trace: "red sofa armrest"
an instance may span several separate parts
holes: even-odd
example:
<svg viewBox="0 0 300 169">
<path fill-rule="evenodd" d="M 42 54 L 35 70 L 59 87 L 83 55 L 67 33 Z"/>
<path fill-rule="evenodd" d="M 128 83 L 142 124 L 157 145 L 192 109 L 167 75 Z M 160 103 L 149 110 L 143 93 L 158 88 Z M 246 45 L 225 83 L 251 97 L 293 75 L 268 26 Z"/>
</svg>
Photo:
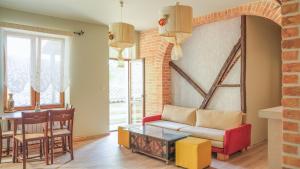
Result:
<svg viewBox="0 0 300 169">
<path fill-rule="evenodd" d="M 155 115 L 151 116 L 145 117 L 143 119 L 143 125 L 147 122 L 149 122 L 161 120 L 161 115 Z"/>
<path fill-rule="evenodd" d="M 244 124 L 239 127 L 231 129 L 225 131 L 224 144 L 224 154 L 225 154 L 229 155 L 248 147 L 249 145 L 250 147 L 251 139 L 251 124 Z"/>
</svg>

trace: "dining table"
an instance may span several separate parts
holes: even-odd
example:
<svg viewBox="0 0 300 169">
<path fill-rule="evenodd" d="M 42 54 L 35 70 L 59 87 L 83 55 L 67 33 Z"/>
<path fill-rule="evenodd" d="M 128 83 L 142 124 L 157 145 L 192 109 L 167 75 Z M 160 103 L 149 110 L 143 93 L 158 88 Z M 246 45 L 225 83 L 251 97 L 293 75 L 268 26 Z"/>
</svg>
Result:
<svg viewBox="0 0 300 169">
<path fill-rule="evenodd" d="M 20 120 L 22 117 L 22 112 L 24 111 L 14 111 L 16 112 L 2 113 L 0 115 L 0 120 L 7 120 L 8 124 L 7 122 L 7 130 L 11 130 L 11 123 L 13 123 L 17 120 Z"/>
<path fill-rule="evenodd" d="M 22 117 L 22 111 L 14 111 L 16 112 L 2 113 L 0 115 L 0 119 L 3 120 L 12 120 L 21 119 Z"/>
<path fill-rule="evenodd" d="M 10 112 L 0 113 L 0 121 L 2 120 L 6 120 L 8 121 L 7 125 L 7 129 L 10 130 L 11 130 L 11 124 L 15 122 L 17 120 L 21 120 L 22 118 L 22 112 L 26 113 L 27 112 L 40 112 L 47 111 L 47 109 L 42 109 L 37 111 L 33 110 L 19 111 Z M 54 109 L 57 110 L 62 110 L 65 108 L 60 108 L 58 109 Z M 53 108 L 52 110 L 54 110 Z"/>
</svg>

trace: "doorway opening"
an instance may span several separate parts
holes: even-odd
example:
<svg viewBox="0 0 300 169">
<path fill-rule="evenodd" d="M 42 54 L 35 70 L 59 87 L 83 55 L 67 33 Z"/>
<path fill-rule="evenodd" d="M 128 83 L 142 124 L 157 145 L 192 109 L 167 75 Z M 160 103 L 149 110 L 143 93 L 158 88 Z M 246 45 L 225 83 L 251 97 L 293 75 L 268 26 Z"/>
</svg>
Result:
<svg viewBox="0 0 300 169">
<path fill-rule="evenodd" d="M 109 95 L 110 117 L 110 125 L 109 127 L 110 131 L 117 130 L 118 126 L 122 125 L 133 124 L 137 124 L 141 123 L 144 116 L 144 59 L 134 60 L 124 60 L 123 66 L 119 66 L 119 61 L 116 59 L 109 59 Z"/>
</svg>

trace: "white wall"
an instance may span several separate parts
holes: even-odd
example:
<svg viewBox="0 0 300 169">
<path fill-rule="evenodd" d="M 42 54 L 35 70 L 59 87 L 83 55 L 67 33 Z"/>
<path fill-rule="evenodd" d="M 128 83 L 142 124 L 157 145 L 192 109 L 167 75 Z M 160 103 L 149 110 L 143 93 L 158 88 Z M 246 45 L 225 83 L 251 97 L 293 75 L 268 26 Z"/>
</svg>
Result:
<svg viewBox="0 0 300 169">
<path fill-rule="evenodd" d="M 240 37 L 240 32 L 241 18 L 237 17 L 232 19 L 199 26 L 194 28 L 192 36 L 182 45 L 183 53 L 183 58 L 174 62 L 185 72 L 198 84 L 199 84 L 204 91 L 208 92 L 216 77 L 225 61 L 228 57 L 233 47 L 238 41 Z M 200 107 L 203 97 L 194 89 L 176 72 L 172 69 L 171 75 L 172 87 L 172 99 L 173 104 L 177 105 L 193 107 Z M 219 88 L 216 92 L 208 107 L 210 109 L 233 110 L 240 110 L 240 88 Z M 224 83 L 240 84 L 240 62 L 238 62 L 232 70 Z"/>
<path fill-rule="evenodd" d="M 261 109 L 280 105 L 281 93 L 281 66 L 280 27 L 268 20 L 257 17 L 249 16 L 247 19 L 247 27 L 246 40 L 247 44 L 246 49 L 246 85 L 247 123 L 252 124 L 252 144 L 256 144 L 267 139 L 267 121 L 258 117 L 257 112 Z M 231 50 L 240 37 L 240 17 L 228 20 L 199 26 L 193 30 L 192 36 L 183 45 L 183 58 L 174 62 L 184 71 L 198 84 L 207 92 L 215 79 L 221 67 L 229 55 Z M 199 107 L 203 99 L 201 95 L 194 90 L 179 74 L 172 69 L 171 75 L 172 93 L 172 103 L 176 105 L 195 107 Z M 240 110 L 240 88 L 218 88 L 210 104 L 207 109 L 228 110 Z M 228 84 L 240 84 L 240 60 L 232 70 L 223 83 Z"/>
<path fill-rule="evenodd" d="M 258 110 L 268 108 L 280 105 L 281 93 L 281 31 L 280 27 L 276 24 L 266 19 L 258 17 L 251 16 L 247 16 L 247 39 L 246 43 L 247 53 L 247 72 L 246 83 L 247 114 L 247 122 L 252 124 L 252 144 L 255 144 L 267 139 L 267 120 L 258 117 Z"/>
<path fill-rule="evenodd" d="M 80 31 L 81 29 L 85 31 L 84 35 L 79 37 L 75 36 L 71 39 L 70 74 L 71 79 L 70 94 L 70 100 L 72 105 L 76 108 L 74 132 L 75 132 L 75 136 L 86 136 L 102 134 L 108 132 L 109 120 L 108 86 L 108 51 L 107 36 L 108 28 L 107 26 L 92 24 L 69 20 L 34 14 L 1 8 L 0 9 L 0 22 L 7 22 L 54 29 L 69 31 Z M 1 87 L 0 91 L 1 97 L 3 89 Z M 0 97 L 0 107 L 3 101 Z"/>
</svg>

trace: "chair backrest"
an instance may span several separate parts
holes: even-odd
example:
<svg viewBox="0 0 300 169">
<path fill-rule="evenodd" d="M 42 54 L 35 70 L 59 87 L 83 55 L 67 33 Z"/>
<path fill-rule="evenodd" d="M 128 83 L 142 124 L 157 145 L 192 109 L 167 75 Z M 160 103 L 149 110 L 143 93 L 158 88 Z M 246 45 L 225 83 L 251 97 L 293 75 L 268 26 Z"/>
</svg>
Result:
<svg viewBox="0 0 300 169">
<path fill-rule="evenodd" d="M 51 110 L 49 111 L 50 115 L 50 132 L 52 133 L 53 126 L 54 122 L 60 122 L 61 128 L 63 128 L 63 125 L 66 125 L 67 129 L 71 131 L 71 133 L 73 129 L 73 125 L 74 115 L 75 109 L 73 108 L 65 110 Z"/>
<path fill-rule="evenodd" d="M 22 112 L 22 118 L 14 123 L 17 125 L 14 125 L 14 135 L 16 135 L 17 131 L 17 126 L 21 124 L 23 126 L 21 127 L 22 131 L 23 139 L 25 139 L 25 135 L 26 125 L 39 124 L 43 124 L 44 126 L 44 135 L 47 136 L 48 130 L 49 112 L 47 111 L 44 111 L 40 112 Z"/>
<path fill-rule="evenodd" d="M 42 112 L 22 112 L 22 119 L 21 123 L 25 125 L 30 124 L 38 124 L 45 123 L 49 121 L 49 115 L 48 111 L 44 111 Z"/>
</svg>

